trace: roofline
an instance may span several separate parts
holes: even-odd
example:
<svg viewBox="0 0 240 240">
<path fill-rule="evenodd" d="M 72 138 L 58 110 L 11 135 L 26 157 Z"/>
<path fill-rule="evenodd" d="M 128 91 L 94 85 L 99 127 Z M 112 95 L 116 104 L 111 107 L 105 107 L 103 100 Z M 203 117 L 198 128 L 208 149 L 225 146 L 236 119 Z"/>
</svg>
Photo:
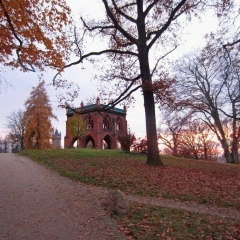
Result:
<svg viewBox="0 0 240 240">
<path fill-rule="evenodd" d="M 94 104 L 90 104 L 92 105 L 87 105 L 80 108 L 70 109 L 67 110 L 67 115 L 74 113 L 74 110 L 81 112 L 83 113 L 81 114 L 85 114 L 93 112 L 112 112 L 120 114 L 118 115 L 122 115 L 126 116 L 126 112 L 122 109 L 110 106 L 111 105 L 107 105 L 101 104 L 100 105 Z M 102 107 L 102 111 L 101 109 Z"/>
</svg>

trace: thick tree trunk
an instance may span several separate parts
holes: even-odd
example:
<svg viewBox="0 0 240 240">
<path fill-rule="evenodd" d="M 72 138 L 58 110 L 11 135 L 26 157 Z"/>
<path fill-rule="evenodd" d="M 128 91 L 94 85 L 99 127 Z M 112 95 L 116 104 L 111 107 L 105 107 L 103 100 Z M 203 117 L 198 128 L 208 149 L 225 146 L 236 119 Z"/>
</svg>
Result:
<svg viewBox="0 0 240 240">
<path fill-rule="evenodd" d="M 20 143 L 21 149 L 22 150 L 24 150 L 24 139 L 21 137 Z"/>
<path fill-rule="evenodd" d="M 177 145 L 178 139 L 177 141 L 178 135 L 173 133 L 173 147 L 172 152 L 173 156 L 178 156 L 179 155 L 178 150 L 178 143 Z"/>
<path fill-rule="evenodd" d="M 163 165 L 163 164 L 160 158 L 158 146 L 157 135 L 156 124 L 155 105 L 153 92 L 152 87 L 152 82 L 150 72 L 148 59 L 148 55 L 146 54 L 142 54 L 143 57 L 141 58 L 140 62 L 140 66 L 142 78 L 143 91 L 144 103 L 145 113 L 146 123 L 147 143 L 148 151 L 147 164 L 152 166 Z"/>
<path fill-rule="evenodd" d="M 139 55 L 141 56 L 139 60 L 142 78 L 142 85 L 144 101 L 145 114 L 146 122 L 147 144 L 148 149 L 147 164 L 152 166 L 163 165 L 163 164 L 160 158 L 158 146 L 157 135 L 156 125 L 155 106 L 154 97 L 152 87 L 152 83 L 150 71 L 149 67 L 148 56 L 147 52 L 143 52 L 143 53 Z"/>
<path fill-rule="evenodd" d="M 205 143 L 204 144 L 204 159 L 207 160 L 208 160 L 208 150 Z"/>
<path fill-rule="evenodd" d="M 232 102 L 232 106 L 233 114 L 234 117 L 232 121 L 232 132 L 233 138 L 232 136 L 231 151 L 231 158 L 232 162 L 230 163 L 236 163 L 234 164 L 238 163 L 238 142 L 239 138 L 238 133 L 237 123 L 236 116 L 237 118 L 237 113 L 236 109 L 235 104 L 236 103 Z"/>
<path fill-rule="evenodd" d="M 224 132 L 222 128 L 218 126 L 218 128 L 220 132 L 222 139 L 219 139 L 224 152 L 224 156 L 226 160 L 227 163 L 234 163 L 238 162 L 236 160 L 236 155 L 233 153 L 236 152 L 235 146 L 237 146 L 233 143 L 232 142 L 231 151 L 230 153 L 230 146 L 229 146 L 225 137 L 225 136 Z"/>
<path fill-rule="evenodd" d="M 158 146 L 157 137 L 156 125 L 155 110 L 155 105 L 154 101 L 153 92 L 148 90 L 143 92 L 146 121 L 147 142 L 148 149 L 147 164 L 150 165 L 154 166 L 159 165 L 163 165 L 163 164 L 160 158 Z"/>
<path fill-rule="evenodd" d="M 221 142 L 222 147 L 224 151 L 224 156 L 226 160 L 227 163 L 232 163 L 232 159 L 231 154 L 229 150 L 229 147 L 227 143 L 226 139 L 223 139 Z"/>
<path fill-rule="evenodd" d="M 148 55 L 147 40 L 146 35 L 147 35 L 145 27 L 146 26 L 145 21 L 143 6 L 143 0 L 139 0 L 141 1 L 137 1 L 138 14 L 137 25 L 139 38 L 138 47 L 138 56 L 139 60 L 140 70 L 142 81 L 142 87 L 143 91 L 144 103 L 146 123 L 147 141 L 148 151 L 147 164 L 152 166 L 163 165 L 163 164 L 160 158 L 157 139 L 156 123 L 155 110 L 155 105 L 152 86 L 152 80 L 150 70 L 149 60 Z"/>
<path fill-rule="evenodd" d="M 234 135 L 233 137 L 231 147 L 231 163 L 236 163 L 234 164 L 238 163 L 238 140 Z"/>
<path fill-rule="evenodd" d="M 231 156 L 232 162 L 231 163 L 237 164 L 238 162 L 238 154 L 237 149 L 233 150 L 232 149 Z"/>
<path fill-rule="evenodd" d="M 224 156 L 226 160 L 227 163 L 235 163 L 231 153 L 229 149 L 230 146 L 229 145 L 227 142 L 226 136 L 224 131 L 223 128 L 222 123 L 221 123 L 218 111 L 215 106 L 211 103 L 212 105 L 213 113 L 212 111 L 212 116 L 215 122 L 215 124 L 219 132 L 220 136 L 217 136 L 221 144 L 222 148 L 224 152 Z"/>
</svg>

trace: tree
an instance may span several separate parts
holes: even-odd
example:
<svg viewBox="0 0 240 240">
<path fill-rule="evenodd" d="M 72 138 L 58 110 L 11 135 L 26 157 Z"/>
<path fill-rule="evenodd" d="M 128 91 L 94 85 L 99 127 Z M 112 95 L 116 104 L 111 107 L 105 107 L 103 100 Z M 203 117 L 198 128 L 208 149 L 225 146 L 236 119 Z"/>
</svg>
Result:
<svg viewBox="0 0 240 240">
<path fill-rule="evenodd" d="M 214 134 L 206 123 L 202 121 L 196 120 L 191 124 L 196 127 L 198 137 L 197 139 L 199 143 L 200 147 L 198 153 L 199 151 L 199 157 L 206 160 L 210 159 L 214 156 L 216 157 L 218 152 L 217 148 L 219 147 L 219 144 L 215 141 L 213 139 Z"/>
<path fill-rule="evenodd" d="M 222 46 L 226 52 L 227 52 L 238 49 L 239 51 L 240 43 L 240 37 L 239 12 L 239 8 L 240 6 L 239 1 L 232 1 L 231 6 L 227 11 L 231 11 L 231 15 L 232 17 L 227 16 L 223 16 L 222 20 L 219 25 L 219 28 L 217 36 L 212 39 L 216 40 L 217 37 L 222 49 Z"/>
<path fill-rule="evenodd" d="M 16 152 L 24 149 L 24 137 L 26 126 L 23 122 L 24 113 L 23 110 L 19 110 L 16 112 L 12 112 L 10 115 L 6 117 L 7 123 L 5 124 L 6 126 L 10 131 L 10 132 L 8 135 L 11 140 L 12 144 L 14 147 L 14 151 Z"/>
<path fill-rule="evenodd" d="M 10 151 L 9 144 L 7 137 L 3 138 L 0 138 L 0 153 L 6 153 Z"/>
<path fill-rule="evenodd" d="M 65 0 L 52 1 L 36 0 L 27 0 L 23 1 L 15 0 L 0 0 L 0 62 L 7 66 L 16 68 L 20 67 L 25 71 L 35 71 L 35 67 L 36 67 L 42 70 L 46 66 L 62 68 L 64 61 L 68 59 L 68 44 L 66 31 L 71 24 L 70 11 L 69 7 L 66 4 Z"/>
<path fill-rule="evenodd" d="M 213 146 L 213 141 L 211 141 L 213 137 L 213 132 L 211 135 L 209 127 L 205 123 L 198 120 L 191 120 L 193 121 L 189 121 L 185 129 L 184 128 L 181 134 L 181 145 L 180 152 L 187 154 L 187 156 L 192 158 L 197 159 L 201 158 L 207 160 L 208 158 L 208 153 L 212 152 L 211 146 L 212 148 Z"/>
<path fill-rule="evenodd" d="M 174 105 L 170 106 L 164 106 L 163 111 L 163 118 L 162 122 L 165 127 L 159 130 L 158 134 L 159 134 L 160 143 L 167 147 L 164 151 L 171 155 L 176 156 L 181 156 L 198 159 L 211 159 L 216 152 L 217 144 L 212 140 L 214 134 L 208 126 L 207 124 L 199 120 L 199 115 L 190 110 L 186 108 L 174 109 Z"/>
<path fill-rule="evenodd" d="M 238 128 L 237 117 L 239 114 L 238 108 L 240 101 L 239 95 L 240 81 L 238 70 L 238 64 L 235 65 L 238 61 L 227 62 L 224 56 L 220 55 L 208 46 L 199 54 L 195 54 L 189 55 L 182 59 L 179 64 L 177 73 L 178 77 L 178 82 L 175 87 L 178 97 L 178 104 L 192 109 L 192 110 L 201 114 L 205 122 L 216 135 L 223 149 L 226 161 L 230 163 L 236 163 L 238 160 L 238 142 L 240 137 Z M 225 124 L 231 122 L 232 138 L 230 142 L 227 137 L 226 132 L 224 129 Z M 224 109 L 231 111 L 233 117 L 227 117 L 223 112 Z"/>
<path fill-rule="evenodd" d="M 148 153 L 147 139 L 146 137 L 144 138 L 140 138 L 136 139 L 136 140 L 133 145 L 132 148 L 133 146 L 133 151 L 135 152 L 144 153 Z"/>
<path fill-rule="evenodd" d="M 71 135 L 73 136 L 77 136 L 79 141 L 82 135 L 83 137 L 86 133 L 88 128 L 87 123 L 87 122 L 82 119 L 81 115 L 74 113 L 74 114 L 71 118 L 71 120 L 67 122 L 68 126 L 70 130 Z"/>
<path fill-rule="evenodd" d="M 130 128 L 127 133 L 125 133 L 122 135 L 118 135 L 117 138 L 121 145 L 121 149 L 125 151 L 130 152 L 130 148 L 136 139 L 135 134 L 131 132 Z"/>
<path fill-rule="evenodd" d="M 154 93 L 161 84 L 154 84 L 161 81 L 161 72 L 160 61 L 175 49 L 177 45 L 177 33 L 184 20 L 185 15 L 188 21 L 192 15 L 196 15 L 201 12 L 207 7 L 211 5 L 217 6 L 220 12 L 223 8 L 219 7 L 222 2 L 227 5 L 226 1 L 216 0 L 209 1 L 179 0 L 170 1 L 148 0 L 101 0 L 105 10 L 105 14 L 102 20 L 97 21 L 93 20 L 87 22 L 85 19 L 81 18 L 84 26 L 84 34 L 80 38 L 75 31 L 76 42 L 75 54 L 80 58 L 76 61 L 65 66 L 65 68 L 81 63 L 85 60 L 96 61 L 96 56 L 102 55 L 101 61 L 99 67 L 103 73 L 105 67 L 104 75 L 100 75 L 100 79 L 108 81 L 104 88 L 108 89 L 110 81 L 116 87 L 112 92 L 111 96 L 113 97 L 115 92 L 115 98 L 111 102 L 113 106 L 121 102 L 130 97 L 132 93 L 140 89 L 143 93 L 146 125 L 148 152 L 147 165 L 163 165 L 159 155 L 156 128 L 155 110 Z M 104 38 L 107 42 L 109 46 L 99 51 L 87 51 L 84 47 L 89 38 L 87 37 Z M 103 59 L 105 55 L 108 59 Z"/>
<path fill-rule="evenodd" d="M 24 143 L 26 149 L 42 149 L 51 147 L 51 140 L 52 136 L 53 128 L 51 124 L 51 119 L 53 118 L 57 119 L 55 115 L 52 113 L 52 109 L 49 98 L 46 92 L 44 85 L 44 81 L 42 81 L 31 91 L 30 96 L 25 103 L 26 109 L 23 122 L 26 126 L 26 130 L 24 136 Z"/>
<path fill-rule="evenodd" d="M 18 136 L 14 135 L 16 134 L 8 133 L 10 134 L 6 135 L 6 139 L 8 143 L 9 147 L 9 150 L 14 153 L 16 153 L 22 150 L 20 144 L 18 140 Z"/>
<path fill-rule="evenodd" d="M 166 124 L 166 128 L 164 129 L 158 129 L 158 134 L 160 141 L 161 139 L 162 144 L 169 148 L 172 152 L 173 157 L 174 156 L 179 156 L 179 153 L 182 142 L 182 132 L 185 127 L 189 124 L 189 119 L 190 117 L 188 113 L 186 116 L 182 116 L 182 111 L 181 114 L 171 108 L 167 107 L 165 107 L 163 117 L 164 115 L 164 123 Z"/>
</svg>

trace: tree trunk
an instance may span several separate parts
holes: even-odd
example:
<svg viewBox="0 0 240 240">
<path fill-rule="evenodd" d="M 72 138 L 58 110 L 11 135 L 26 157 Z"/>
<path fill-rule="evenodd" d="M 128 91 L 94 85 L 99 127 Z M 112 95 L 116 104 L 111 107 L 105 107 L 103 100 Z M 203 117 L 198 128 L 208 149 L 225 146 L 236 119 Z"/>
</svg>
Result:
<svg viewBox="0 0 240 240">
<path fill-rule="evenodd" d="M 173 132 L 173 145 L 172 152 L 173 156 L 178 156 L 179 155 L 178 150 L 178 142 L 177 144 L 178 140 L 177 141 L 178 137 L 178 134 L 174 134 Z"/>
<path fill-rule="evenodd" d="M 160 158 L 158 146 L 157 135 L 156 122 L 154 97 L 152 87 L 152 82 L 150 72 L 148 59 L 148 55 L 146 54 L 147 55 L 141 54 L 145 57 L 140 58 L 140 66 L 142 78 L 142 85 L 144 101 L 145 116 L 146 122 L 147 144 L 148 149 L 147 164 L 152 166 L 163 165 L 163 164 Z"/>
<path fill-rule="evenodd" d="M 206 144 L 204 144 L 204 159 L 207 160 L 208 160 L 208 147 L 207 149 Z"/>
<path fill-rule="evenodd" d="M 143 91 L 144 103 L 146 123 L 147 141 L 148 153 L 147 160 L 147 164 L 152 166 L 163 165 L 163 164 L 160 158 L 158 146 L 157 135 L 156 124 L 155 109 L 155 105 L 152 86 L 152 80 L 150 70 L 149 60 L 146 35 L 147 35 L 145 27 L 145 19 L 143 7 L 143 0 L 137 1 L 138 14 L 137 25 L 139 38 L 138 49 L 138 56 L 139 60 L 140 70 L 142 81 L 142 87 Z"/>
<path fill-rule="evenodd" d="M 236 116 L 237 118 L 237 113 L 236 109 L 235 104 L 236 103 L 232 102 L 232 106 L 233 114 L 234 117 L 232 121 L 232 132 L 233 138 L 232 136 L 231 151 L 231 158 L 232 162 L 230 163 L 236 163 L 234 164 L 238 163 L 238 138 L 239 140 L 238 132 L 237 123 Z"/>
<path fill-rule="evenodd" d="M 157 135 L 156 126 L 155 109 L 155 105 L 154 101 L 153 92 L 148 90 L 143 92 L 144 100 L 144 104 L 146 120 L 147 143 L 148 149 L 147 164 L 150 165 L 154 166 L 159 165 L 163 165 L 163 164 L 160 158 L 158 146 Z"/>
<path fill-rule="evenodd" d="M 212 104 L 212 110 L 213 108 L 212 114 L 211 114 L 215 122 L 215 124 L 219 132 L 220 136 L 218 134 L 217 136 L 220 142 L 224 152 L 224 156 L 226 160 L 227 163 L 234 163 L 232 159 L 232 157 L 229 149 L 229 145 L 228 145 L 225 133 L 223 129 L 222 123 L 221 123 L 218 111 L 216 107 Z"/>
<path fill-rule="evenodd" d="M 195 150 L 193 153 L 194 155 L 194 159 L 198 159 L 198 154 Z"/>
<path fill-rule="evenodd" d="M 231 163 L 236 163 L 234 164 L 238 163 L 238 140 L 236 136 L 233 136 L 231 147 Z"/>
<path fill-rule="evenodd" d="M 227 163 L 232 163 L 232 159 L 231 154 L 229 150 L 229 147 L 227 143 L 226 139 L 223 139 L 221 142 L 222 147 L 224 151 L 224 156 L 226 160 Z"/>
</svg>

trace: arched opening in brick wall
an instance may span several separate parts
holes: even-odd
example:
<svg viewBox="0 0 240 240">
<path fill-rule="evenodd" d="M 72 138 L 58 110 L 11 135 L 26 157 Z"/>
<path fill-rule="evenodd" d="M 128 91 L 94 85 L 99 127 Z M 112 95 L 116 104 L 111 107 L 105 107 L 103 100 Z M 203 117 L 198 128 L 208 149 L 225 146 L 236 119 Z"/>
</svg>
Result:
<svg viewBox="0 0 240 240">
<path fill-rule="evenodd" d="M 72 137 L 71 143 L 69 147 L 75 147 L 75 148 L 79 147 L 78 138 L 79 137 L 74 137 L 73 139 Z"/>
<path fill-rule="evenodd" d="M 95 142 L 92 136 L 91 135 L 87 135 L 85 138 L 85 148 L 95 148 Z"/>
<path fill-rule="evenodd" d="M 103 149 L 112 149 L 111 143 L 112 141 L 111 137 L 107 134 L 104 138 L 103 141 Z"/>
</svg>

